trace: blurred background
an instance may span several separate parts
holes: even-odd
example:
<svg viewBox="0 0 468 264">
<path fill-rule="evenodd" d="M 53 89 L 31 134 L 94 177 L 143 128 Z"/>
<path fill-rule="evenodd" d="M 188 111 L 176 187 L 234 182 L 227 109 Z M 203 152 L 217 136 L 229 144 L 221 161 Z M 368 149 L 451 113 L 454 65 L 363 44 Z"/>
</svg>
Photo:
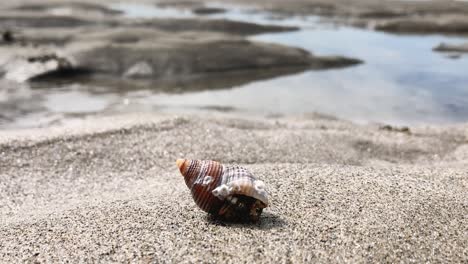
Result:
<svg viewBox="0 0 468 264">
<path fill-rule="evenodd" d="M 463 1 L 290 0 L 168 1 L 91 1 L 22 1 L 0 3 L 0 129 L 11 129 L 52 126 L 96 116 L 140 112 L 228 115 L 248 117 L 275 117 L 312 114 L 344 119 L 362 123 L 380 123 L 400 125 L 429 124 L 447 124 L 468 121 L 468 45 L 468 3 Z"/>
</svg>

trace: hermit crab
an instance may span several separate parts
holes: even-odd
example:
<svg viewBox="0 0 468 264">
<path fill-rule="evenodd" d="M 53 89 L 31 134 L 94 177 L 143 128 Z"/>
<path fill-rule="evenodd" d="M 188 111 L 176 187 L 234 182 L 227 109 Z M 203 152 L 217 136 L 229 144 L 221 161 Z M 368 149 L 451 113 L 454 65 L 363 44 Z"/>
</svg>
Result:
<svg viewBox="0 0 468 264">
<path fill-rule="evenodd" d="M 233 221 L 240 221 L 244 222 L 249 221 L 257 222 L 263 210 L 269 205 L 268 194 L 265 188 L 263 181 L 257 179 L 245 168 L 238 166 L 226 166 L 216 161 L 206 160 L 177 159 L 176 163 L 181 173 L 184 177 L 186 185 L 191 191 L 192 196 L 195 202 L 202 210 L 222 219 Z"/>
</svg>

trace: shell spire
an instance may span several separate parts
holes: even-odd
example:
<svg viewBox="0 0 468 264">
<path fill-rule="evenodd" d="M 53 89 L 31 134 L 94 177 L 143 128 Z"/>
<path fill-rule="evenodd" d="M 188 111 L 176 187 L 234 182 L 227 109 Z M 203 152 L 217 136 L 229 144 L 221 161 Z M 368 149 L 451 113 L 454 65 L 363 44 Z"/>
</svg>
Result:
<svg viewBox="0 0 468 264">
<path fill-rule="evenodd" d="M 177 159 L 176 163 L 184 179 L 187 186 L 191 191 L 192 196 L 196 204 L 203 210 L 211 214 L 222 217 L 229 220 L 248 220 L 257 221 L 263 209 L 268 206 L 268 195 L 263 182 L 257 179 L 249 172 L 244 168 L 237 166 L 225 166 L 218 162 L 209 160 L 201 160 Z"/>
<path fill-rule="evenodd" d="M 176 163 L 182 175 L 185 175 L 189 165 L 189 160 L 183 159 L 178 159 L 177 158 Z"/>
</svg>

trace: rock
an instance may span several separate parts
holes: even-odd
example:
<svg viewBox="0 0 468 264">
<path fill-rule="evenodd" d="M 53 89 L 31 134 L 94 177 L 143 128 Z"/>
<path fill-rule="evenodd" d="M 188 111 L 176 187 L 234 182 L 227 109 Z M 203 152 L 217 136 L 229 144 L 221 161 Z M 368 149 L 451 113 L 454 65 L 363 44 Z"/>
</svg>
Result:
<svg viewBox="0 0 468 264">
<path fill-rule="evenodd" d="M 158 1 L 160 2 L 156 3 L 156 6 L 163 8 L 174 8 L 187 9 L 191 8 L 202 7 L 203 5 L 203 3 L 195 1 L 187 1 L 181 0 L 179 1 L 175 0 L 171 0 L 169 1 Z"/>
<path fill-rule="evenodd" d="M 398 12 L 394 10 L 378 10 L 376 11 L 366 11 L 359 14 L 358 13 L 358 17 L 362 18 L 375 19 L 383 19 L 394 18 L 403 17 L 407 14 L 403 12 Z"/>
<path fill-rule="evenodd" d="M 192 10 L 193 13 L 199 15 L 209 15 L 214 14 L 225 13 L 226 11 L 227 10 L 223 8 L 209 7 L 199 7 Z"/>
<path fill-rule="evenodd" d="M 346 67 L 363 63 L 363 61 L 358 59 L 350 58 L 339 56 L 326 56 L 322 57 L 314 57 L 314 58 L 311 62 L 311 68 L 320 70 L 322 69 L 339 68 Z"/>
<path fill-rule="evenodd" d="M 9 61 L 1 67 L 7 79 L 21 82 L 30 81 L 60 79 L 83 74 L 94 76 L 100 75 L 108 79 L 125 77 L 133 80 L 138 78 L 138 83 L 151 82 L 168 83 L 168 87 L 174 88 L 181 85 L 187 89 L 208 89 L 222 87 L 222 79 L 233 85 L 241 84 L 250 81 L 299 72 L 308 69 L 322 69 L 340 67 L 360 63 L 360 60 L 338 57 L 318 57 L 300 49 L 277 45 L 252 42 L 240 37 L 204 31 L 185 31 L 181 29 L 185 26 L 208 30 L 220 30 L 227 25 L 230 31 L 239 26 L 234 32 L 244 33 L 259 30 L 263 31 L 265 27 L 253 24 L 218 20 L 203 21 L 199 19 L 183 20 L 159 20 L 122 22 L 123 26 L 116 28 L 104 27 L 53 28 L 21 29 L 21 40 L 27 44 L 24 48 L 19 45 L 5 46 L 0 60 Z M 161 31 L 151 27 L 135 26 L 139 23 L 150 23 L 166 29 Z M 45 49 L 34 46 L 48 41 L 54 44 Z M 18 56 L 7 57 L 13 52 Z M 32 48 L 32 53 L 24 51 Z M 54 54 L 63 54 L 67 56 L 58 56 Z"/>
<path fill-rule="evenodd" d="M 141 20 L 136 22 L 132 22 L 128 25 L 135 27 L 139 27 L 150 28 L 172 32 L 201 31 L 220 32 L 228 34 L 245 35 L 253 35 L 263 33 L 281 32 L 298 30 L 299 27 L 269 25 L 261 25 L 252 23 L 233 21 L 222 19 L 212 19 L 208 20 L 204 19 L 198 19 L 157 19 Z"/>
<path fill-rule="evenodd" d="M 12 31 L 8 30 L 7 30 L 2 33 L 2 39 L 4 43 L 10 43 L 14 42 L 15 38 Z"/>
<path fill-rule="evenodd" d="M 129 68 L 124 74 L 125 77 L 138 78 L 147 77 L 151 77 L 153 74 L 153 70 L 151 66 L 147 62 L 143 61 L 141 62 L 139 62 Z"/>
<path fill-rule="evenodd" d="M 468 5 L 466 2 L 458 1 L 401 1 L 383 0 L 377 1 L 365 0 L 269 0 L 226 0 L 222 2 L 227 2 L 240 5 L 248 5 L 255 9 L 263 11 L 267 10 L 276 14 L 287 15 L 316 15 L 328 17 L 337 23 L 366 28 L 370 28 L 377 24 L 379 25 L 379 30 L 390 32 L 416 34 L 424 33 L 463 34 L 467 33 Z"/>
<path fill-rule="evenodd" d="M 52 4 L 30 5 L 16 8 L 22 8 L 26 10 L 37 8 L 36 13 L 24 13 L 20 12 L 12 13 L 0 13 L 0 24 L 5 28 L 37 29 L 72 28 L 95 27 L 97 26 L 114 28 L 119 27 L 142 27 L 173 32 L 190 31 L 202 31 L 221 32 L 229 34 L 248 35 L 263 33 L 280 32 L 298 30 L 299 27 L 270 25 L 262 25 L 251 23 L 235 21 L 231 21 L 223 19 L 211 19 L 209 20 L 196 18 L 176 19 L 167 18 L 141 19 L 124 19 L 112 17 L 102 17 L 88 12 L 86 8 L 91 8 L 93 5 L 89 7 L 85 4 L 81 5 L 76 4 L 68 4 L 62 3 L 57 6 Z M 74 13 L 76 8 L 85 8 L 76 14 Z M 219 9 L 206 8 L 207 11 L 214 11 Z M 66 7 L 71 8 L 71 12 L 62 9 Z"/>
<path fill-rule="evenodd" d="M 468 41 L 467 43 L 459 44 L 452 44 L 442 43 L 433 49 L 434 51 L 443 52 L 456 52 L 467 53 L 468 51 Z"/>
<path fill-rule="evenodd" d="M 376 26 L 376 30 L 398 33 L 407 33 L 430 34 L 438 33 L 455 34 L 464 34 L 468 33 L 468 18 L 464 17 L 460 18 L 460 17 L 443 20 L 430 18 L 416 18 L 405 19 L 401 19 L 391 20 Z"/>
<path fill-rule="evenodd" d="M 74 27 L 90 25 L 97 24 L 90 21 L 84 20 L 79 18 L 67 16 L 51 16 L 37 15 L 17 16 L 13 16 L 0 16 L 0 23 L 3 27 L 16 28 L 14 27 L 29 28 L 53 28 Z"/>
<path fill-rule="evenodd" d="M 78 67 L 88 69 L 94 72 L 118 76 L 136 76 L 154 78 L 180 77 L 185 75 L 202 74 L 213 75 L 221 73 L 240 71 L 250 71 L 294 67 L 300 67 L 318 69 L 323 69 L 347 66 L 361 62 L 359 60 L 340 57 L 323 57 L 313 56 L 304 50 L 277 45 L 251 42 L 246 40 L 225 38 L 208 40 L 208 41 L 185 39 L 177 39 L 173 37 L 172 41 L 166 44 L 163 42 L 157 45 L 142 43 L 135 45 L 116 44 L 100 46 L 74 54 Z"/>
<path fill-rule="evenodd" d="M 26 4 L 11 8 L 17 11 L 40 12 L 44 12 L 51 13 L 57 15 L 65 15 L 85 13 L 95 13 L 105 15 L 117 15 L 122 13 L 121 11 L 112 9 L 107 7 L 103 5 L 91 3 L 73 2 L 58 2 L 50 3 L 45 2 L 45 3 L 30 4 Z"/>
<path fill-rule="evenodd" d="M 72 42 L 64 47 L 64 53 L 72 58 L 73 64 L 72 72 L 83 73 L 100 78 L 100 82 L 105 82 L 105 86 L 116 87 L 123 89 L 153 86 L 164 87 L 170 92 L 178 91 L 216 89 L 240 85 L 251 81 L 266 79 L 287 74 L 297 73 L 309 69 L 324 69 L 348 66 L 362 62 L 355 59 L 340 57 L 325 57 L 315 56 L 303 50 L 284 46 L 264 43 L 251 42 L 240 37 L 232 37 L 222 34 L 203 32 L 190 32 L 174 33 L 138 28 L 103 29 L 77 34 Z M 97 80 L 93 77 L 88 81 Z M 126 82 L 126 77 L 132 81 Z M 55 75 L 60 78 L 64 76 Z"/>
<path fill-rule="evenodd" d="M 395 132 L 402 133 L 411 134 L 411 131 L 409 127 L 405 126 L 400 127 L 396 126 L 388 125 L 381 125 L 380 127 L 379 125 L 379 130 L 382 130 L 391 132 Z"/>
<path fill-rule="evenodd" d="M 117 91 L 135 91 L 141 89 L 148 89 L 149 86 L 154 91 L 159 91 L 167 93 L 179 93 L 199 91 L 205 91 L 223 89 L 227 89 L 244 85 L 254 81 L 266 80 L 277 77 L 282 76 L 299 73 L 309 68 L 305 67 L 298 67 L 276 68 L 260 70 L 245 70 L 210 73 L 206 73 L 186 75 L 173 75 L 161 76 L 157 78 L 147 76 L 143 77 L 131 77 L 119 78 L 118 76 L 106 74 L 93 74 L 79 79 L 82 84 L 90 86 L 97 85 L 104 87 L 110 92 Z"/>
<path fill-rule="evenodd" d="M 113 28 L 118 27 L 127 27 L 150 28 L 156 30 L 162 30 L 172 32 L 195 31 L 202 31 L 221 32 L 229 34 L 246 35 L 250 35 L 264 33 L 280 32 L 298 30 L 298 27 L 267 25 L 260 25 L 252 23 L 224 20 L 211 19 L 207 20 L 194 18 L 186 19 L 148 19 L 132 20 L 128 21 L 124 20 L 107 19 L 103 20 L 90 20 L 71 16 L 49 15 L 30 15 L 26 16 L 20 15 L 11 15 L 9 16 L 0 16 L 0 23 L 3 27 L 16 28 L 76 28 L 86 26 L 100 26 Z"/>
<path fill-rule="evenodd" d="M 67 72 L 72 70 L 73 68 L 69 60 L 63 57 L 60 57 L 55 54 L 47 54 L 45 55 L 28 57 L 26 58 L 18 57 L 4 65 L 3 66 L 3 70 L 5 73 L 4 78 L 7 80 L 19 82 L 23 82 L 37 78 L 40 78 L 50 74 L 57 74 L 61 72 Z"/>
</svg>

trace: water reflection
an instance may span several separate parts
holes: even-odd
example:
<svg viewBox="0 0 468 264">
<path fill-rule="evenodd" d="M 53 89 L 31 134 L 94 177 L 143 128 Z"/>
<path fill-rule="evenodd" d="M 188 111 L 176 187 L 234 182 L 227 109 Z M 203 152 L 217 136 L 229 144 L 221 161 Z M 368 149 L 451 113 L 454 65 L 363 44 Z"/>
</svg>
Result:
<svg viewBox="0 0 468 264">
<path fill-rule="evenodd" d="M 244 113 L 266 115 L 277 115 L 298 114 L 310 112 L 318 112 L 330 114 L 356 121 L 379 121 L 395 123 L 409 123 L 459 121 L 450 114 L 444 108 L 430 93 L 420 90 L 413 92 L 402 89 L 396 89 L 395 84 L 375 76 L 371 78 L 366 77 L 367 72 L 361 69 L 348 69 L 343 71 L 311 72 L 260 82 L 253 83 L 237 89 L 209 92 L 191 93 L 179 95 L 155 94 L 139 99 L 137 103 L 144 104 L 151 102 L 157 102 L 162 105 L 169 106 L 174 110 L 184 111 L 186 105 L 195 108 L 207 104 L 225 106 L 229 106 L 236 109 L 242 109 Z M 263 96 L 252 96 L 253 92 Z"/>
<path fill-rule="evenodd" d="M 379 121 L 408 124 L 413 123 L 467 121 L 468 117 L 468 76 L 466 72 L 468 61 L 464 56 L 458 60 L 451 60 L 440 54 L 432 52 L 432 48 L 442 41 L 449 39 L 454 43 L 466 41 L 462 38 L 438 36 L 401 36 L 343 27 L 339 29 L 318 29 L 278 34 L 270 34 L 254 37 L 255 40 L 265 41 L 300 47 L 319 54 L 340 54 L 362 58 L 366 63 L 357 67 L 337 71 L 311 72 L 295 76 L 289 87 L 295 85 L 294 91 L 304 93 L 309 100 L 306 109 L 323 112 L 358 121 Z M 335 106 L 323 104 L 324 101 Z"/>
</svg>

